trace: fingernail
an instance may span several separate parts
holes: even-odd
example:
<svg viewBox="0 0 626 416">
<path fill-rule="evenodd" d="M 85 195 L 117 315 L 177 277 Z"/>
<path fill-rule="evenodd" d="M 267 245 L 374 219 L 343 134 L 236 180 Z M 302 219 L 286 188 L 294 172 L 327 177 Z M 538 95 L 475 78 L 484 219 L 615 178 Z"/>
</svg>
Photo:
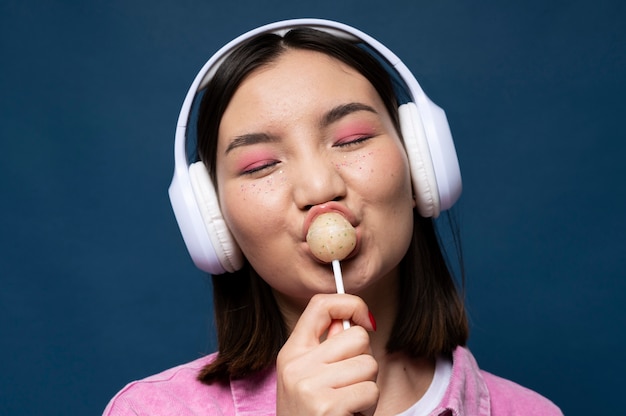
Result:
<svg viewBox="0 0 626 416">
<path fill-rule="evenodd" d="M 368 311 L 369 318 L 372 325 L 374 331 L 376 331 L 377 327 L 375 319 L 371 311 Z"/>
</svg>

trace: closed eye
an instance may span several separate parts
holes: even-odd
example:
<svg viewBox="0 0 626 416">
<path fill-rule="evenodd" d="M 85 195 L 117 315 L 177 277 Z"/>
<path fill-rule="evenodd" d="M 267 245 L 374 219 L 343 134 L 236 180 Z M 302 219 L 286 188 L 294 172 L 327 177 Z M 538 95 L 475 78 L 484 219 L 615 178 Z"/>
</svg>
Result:
<svg viewBox="0 0 626 416">
<path fill-rule="evenodd" d="M 279 163 L 279 161 L 263 161 L 261 162 L 255 163 L 244 168 L 241 173 L 243 175 L 252 175 L 263 171 L 269 169 L 273 167 Z"/>
<path fill-rule="evenodd" d="M 364 142 L 373 138 L 375 136 L 371 135 L 365 135 L 361 136 L 354 136 L 347 138 L 343 139 L 340 141 L 334 144 L 334 147 L 347 148 L 349 147 L 358 145 Z"/>
</svg>

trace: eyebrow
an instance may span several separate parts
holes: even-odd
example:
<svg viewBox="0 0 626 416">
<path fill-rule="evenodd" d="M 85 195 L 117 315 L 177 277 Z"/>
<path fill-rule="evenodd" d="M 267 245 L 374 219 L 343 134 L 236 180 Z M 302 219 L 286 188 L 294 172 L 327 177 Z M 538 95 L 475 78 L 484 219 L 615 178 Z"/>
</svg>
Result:
<svg viewBox="0 0 626 416">
<path fill-rule="evenodd" d="M 372 107 L 368 105 L 362 103 L 356 102 L 350 102 L 352 103 L 343 104 L 333 108 L 323 116 L 320 123 L 321 127 L 326 127 L 333 123 L 350 114 L 361 111 L 367 111 L 376 114 L 378 114 L 376 110 Z"/>
<path fill-rule="evenodd" d="M 342 118 L 350 114 L 361 111 L 366 111 L 374 114 L 378 114 L 374 108 L 365 104 L 357 102 L 352 102 L 336 106 L 326 113 L 325 113 L 320 121 L 320 127 L 327 127 Z M 277 137 L 263 133 L 248 133 L 236 137 L 230 142 L 225 151 L 226 154 L 239 147 L 263 143 L 270 143 L 278 141 Z"/>
<path fill-rule="evenodd" d="M 278 139 L 274 136 L 269 135 L 264 133 L 252 133 L 248 134 L 245 134 L 235 137 L 229 144 L 224 153 L 227 154 L 231 151 L 239 147 L 252 145 L 262 143 L 269 143 L 276 142 Z"/>
</svg>

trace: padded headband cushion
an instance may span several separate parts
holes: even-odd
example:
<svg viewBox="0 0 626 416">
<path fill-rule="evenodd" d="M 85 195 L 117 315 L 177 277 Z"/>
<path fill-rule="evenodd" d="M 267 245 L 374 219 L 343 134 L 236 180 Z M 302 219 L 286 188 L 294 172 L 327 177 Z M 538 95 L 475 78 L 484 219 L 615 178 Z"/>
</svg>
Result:
<svg viewBox="0 0 626 416">
<path fill-rule="evenodd" d="M 421 216 L 426 217 L 437 217 L 440 211 L 438 188 L 428 142 L 426 136 L 420 115 L 416 106 L 414 103 L 408 103 L 400 106 L 398 110 L 399 114 L 400 126 L 406 150 L 408 156 L 413 184 L 413 190 L 418 210 Z"/>
<path fill-rule="evenodd" d="M 217 195 L 207 170 L 202 162 L 195 162 L 189 166 L 189 174 L 191 185 L 199 207 L 207 233 L 216 252 L 218 259 L 226 272 L 233 272 L 240 269 L 243 264 L 243 256 L 240 250 L 230 232 L 224 220 L 220 209 Z"/>
</svg>

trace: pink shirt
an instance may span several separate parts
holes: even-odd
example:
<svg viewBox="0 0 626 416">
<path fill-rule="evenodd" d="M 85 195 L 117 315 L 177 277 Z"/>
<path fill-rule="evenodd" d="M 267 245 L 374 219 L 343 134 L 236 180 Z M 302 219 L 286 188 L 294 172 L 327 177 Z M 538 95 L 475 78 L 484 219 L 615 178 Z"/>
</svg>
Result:
<svg viewBox="0 0 626 416">
<path fill-rule="evenodd" d="M 130 383 L 111 400 L 104 412 L 104 416 L 152 415 L 203 416 L 234 416 L 275 415 L 276 375 L 272 369 L 243 380 L 233 380 L 229 383 L 206 385 L 195 379 L 201 368 L 213 359 L 215 353 L 187 364 L 176 367 L 142 380 Z M 450 381 L 441 403 L 430 415 L 477 416 L 525 415 L 543 416 L 562 415 L 561 411 L 552 402 L 529 389 L 481 370 L 469 350 L 459 346 L 453 353 L 453 363 Z"/>
</svg>

